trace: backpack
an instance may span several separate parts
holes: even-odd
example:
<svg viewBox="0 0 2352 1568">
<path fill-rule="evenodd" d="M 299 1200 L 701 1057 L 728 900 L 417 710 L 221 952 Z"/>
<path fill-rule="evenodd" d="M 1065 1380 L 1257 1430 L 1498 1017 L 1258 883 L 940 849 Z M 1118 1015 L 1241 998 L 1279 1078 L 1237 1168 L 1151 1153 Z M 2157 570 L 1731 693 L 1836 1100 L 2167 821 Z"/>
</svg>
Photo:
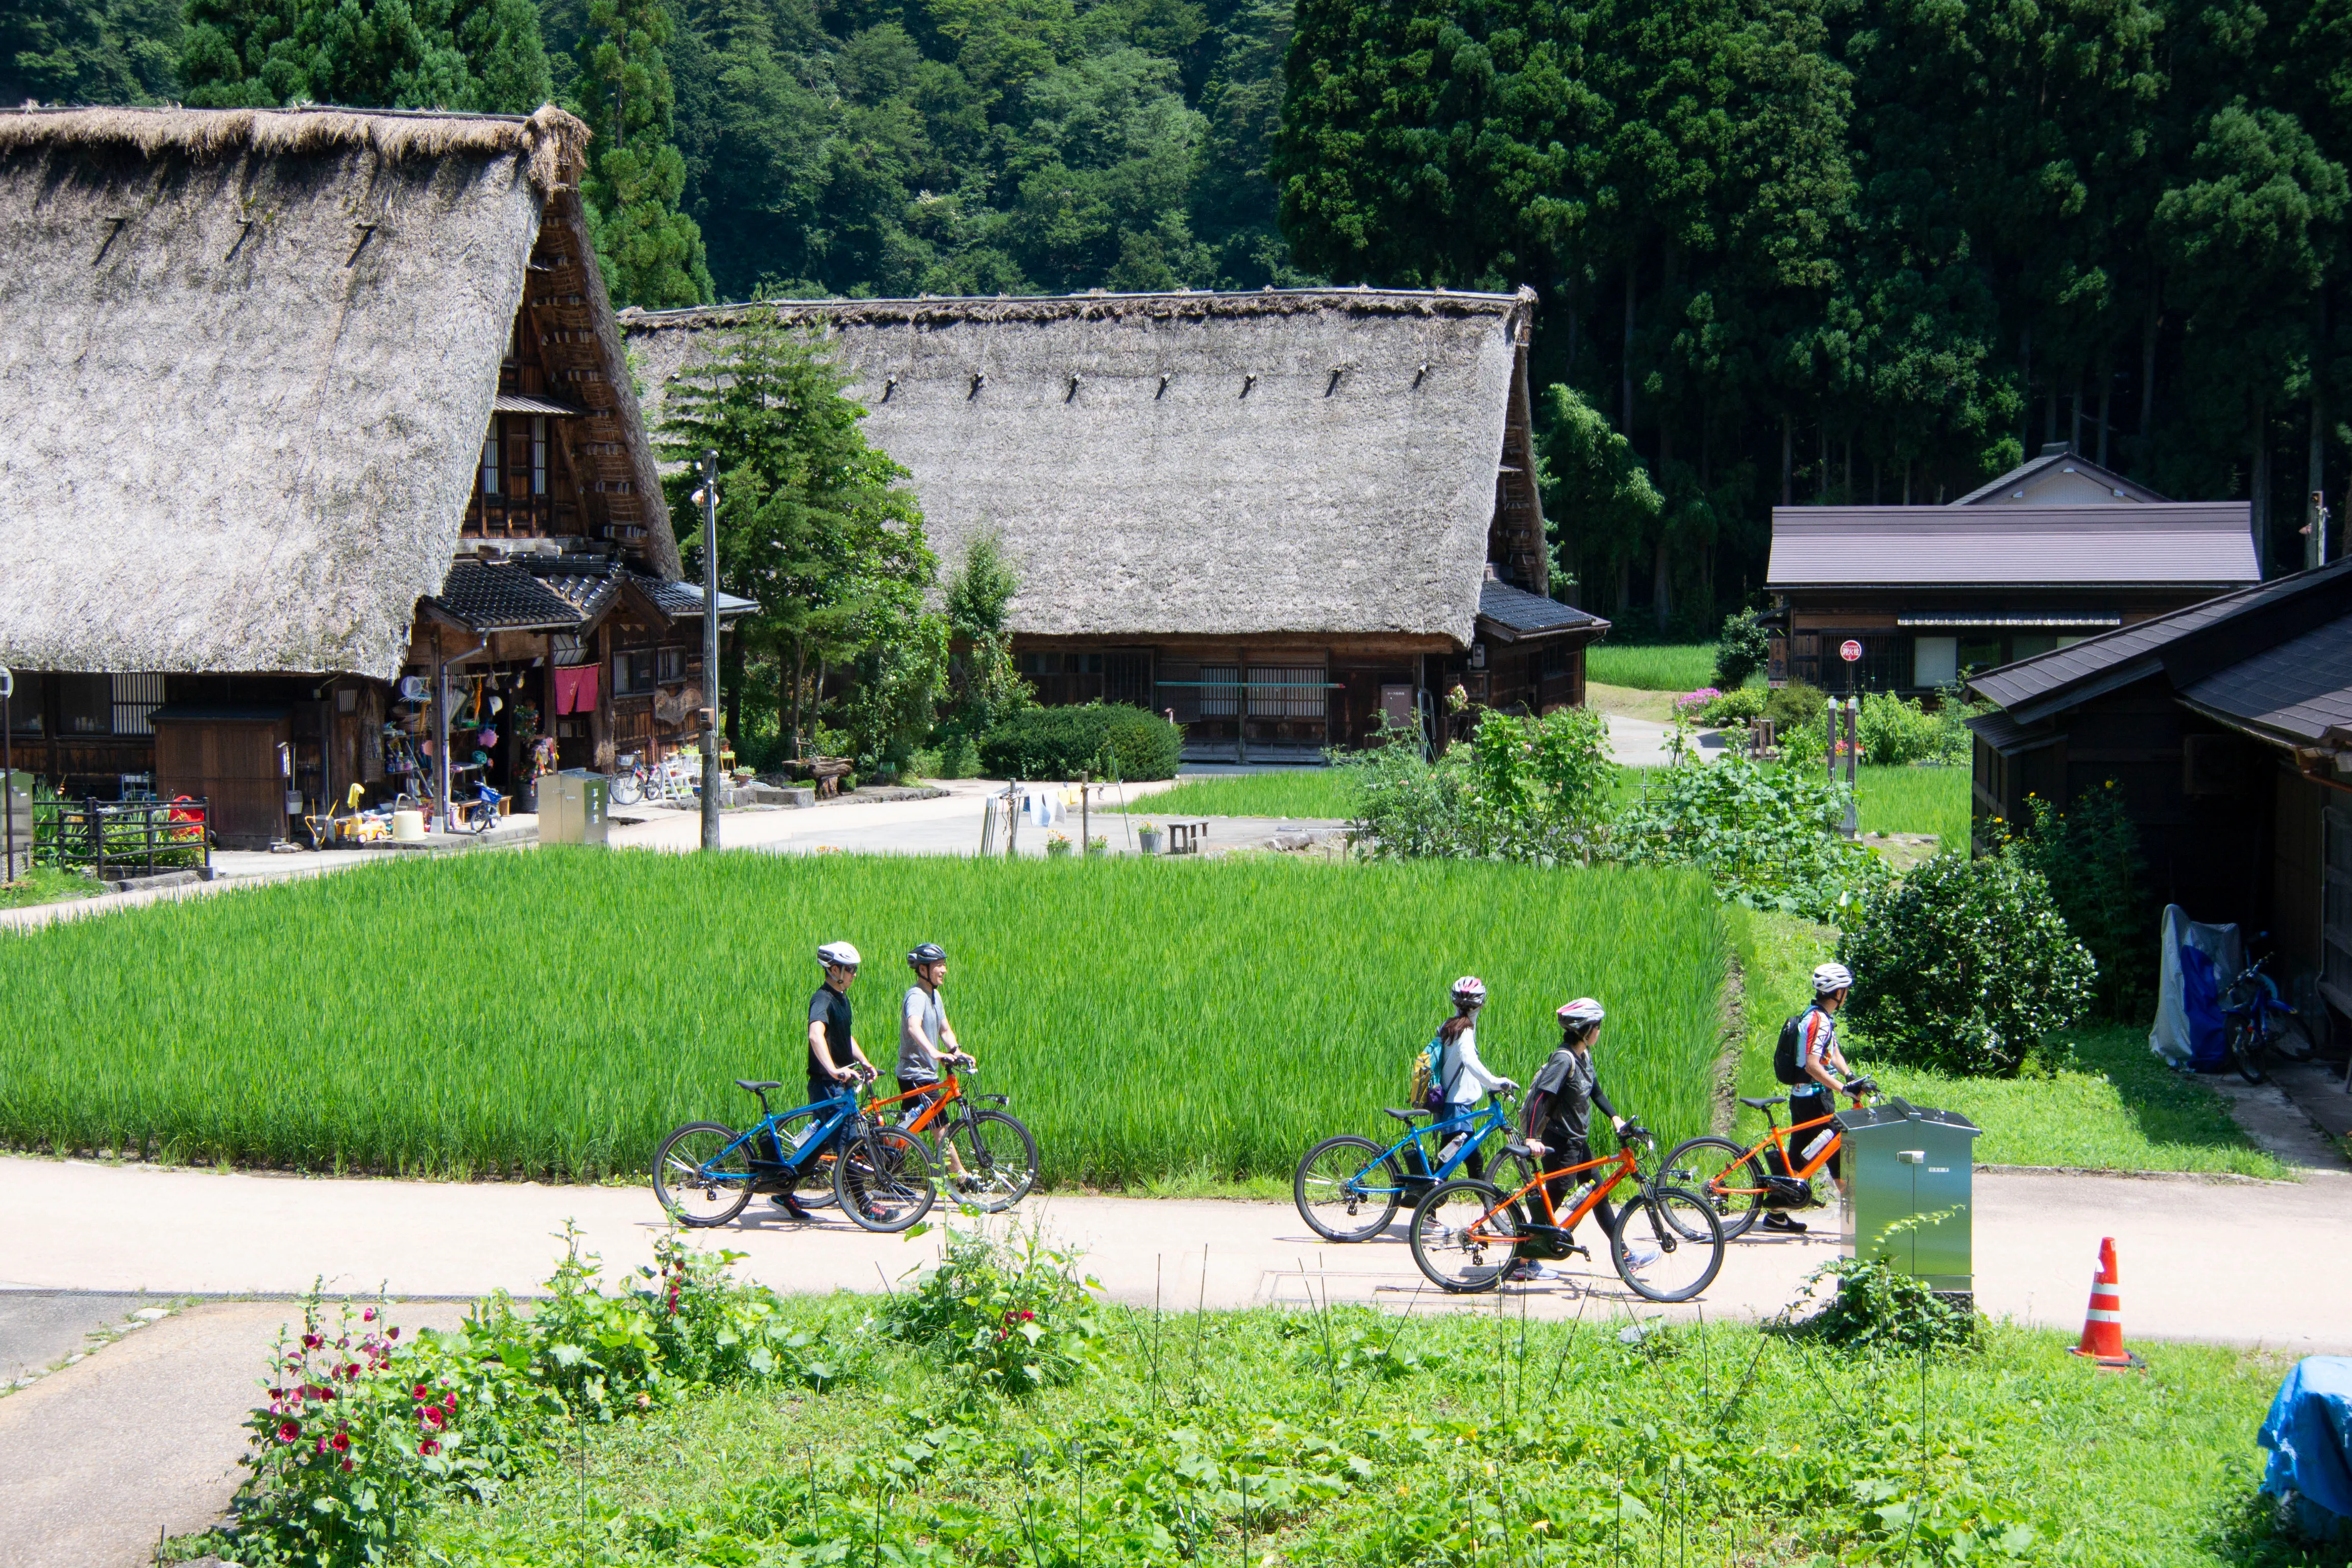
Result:
<svg viewBox="0 0 2352 1568">
<path fill-rule="evenodd" d="M 1442 1063 L 1444 1042 L 1442 1035 L 1433 1035 L 1430 1042 L 1414 1052 L 1411 1069 L 1410 1105 L 1425 1108 L 1432 1107 L 1438 1089 L 1438 1076 Z"/>
<path fill-rule="evenodd" d="M 1810 1006 L 1785 1021 L 1775 1048 L 1773 1066 L 1776 1079 L 1784 1086 L 1794 1086 L 1811 1082 L 1801 1064 L 1802 1047 L 1802 1027 L 1805 1018 L 1815 1009 Z"/>
</svg>

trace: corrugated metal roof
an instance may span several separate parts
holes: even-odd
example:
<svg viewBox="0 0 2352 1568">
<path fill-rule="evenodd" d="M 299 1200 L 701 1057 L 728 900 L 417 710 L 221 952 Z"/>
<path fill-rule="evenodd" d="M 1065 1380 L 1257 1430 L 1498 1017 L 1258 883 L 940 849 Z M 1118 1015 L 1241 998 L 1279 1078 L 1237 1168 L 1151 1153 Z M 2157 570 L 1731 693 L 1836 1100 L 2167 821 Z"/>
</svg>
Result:
<svg viewBox="0 0 2352 1568">
<path fill-rule="evenodd" d="M 2000 503 L 2026 483 L 2053 468 L 2077 471 L 2116 493 L 2118 499 L 2147 503 L 2165 503 L 2166 497 L 2070 450 L 2062 442 L 2055 450 L 2048 450 L 1948 504 L 1954 506 L 1977 506 Z"/>
<path fill-rule="evenodd" d="M 704 593 L 699 585 L 683 582 L 667 582 L 641 574 L 632 574 L 638 586 L 644 590 L 664 614 L 674 619 L 700 617 L 704 610 Z M 754 602 L 731 595 L 722 590 L 718 593 L 719 613 L 722 620 L 741 615 L 758 607 Z"/>
<path fill-rule="evenodd" d="M 2247 502 L 2148 503 L 2089 506 L 1775 508 L 1767 587 L 1778 590 L 1811 586 L 2237 585 L 2259 580 Z"/>
<path fill-rule="evenodd" d="M 2182 700 L 2203 711 L 2270 733 L 2292 743 L 2319 744 L 2331 728 L 2352 726 L 2352 616 L 2343 617 L 2232 665 L 2180 690 Z"/>
<path fill-rule="evenodd" d="M 1897 627 L 1955 628 L 1983 627 L 2062 629 L 2100 629 L 2116 627 L 2122 623 L 2119 615 L 2022 615 L 1991 616 L 1954 613 L 1926 613 L 1896 616 Z"/>
<path fill-rule="evenodd" d="M 1481 584 L 1477 618 L 1499 627 L 1503 640 L 1515 641 L 1523 637 L 1583 628 L 1606 631 L 1611 624 L 1583 610 L 1498 581 L 1488 580 Z"/>
<path fill-rule="evenodd" d="M 2058 737 L 2055 731 L 2045 727 L 2021 725 L 2006 713 L 1996 710 L 1964 721 L 1967 727 L 2005 755 L 2034 749 L 2053 743 Z"/>
</svg>

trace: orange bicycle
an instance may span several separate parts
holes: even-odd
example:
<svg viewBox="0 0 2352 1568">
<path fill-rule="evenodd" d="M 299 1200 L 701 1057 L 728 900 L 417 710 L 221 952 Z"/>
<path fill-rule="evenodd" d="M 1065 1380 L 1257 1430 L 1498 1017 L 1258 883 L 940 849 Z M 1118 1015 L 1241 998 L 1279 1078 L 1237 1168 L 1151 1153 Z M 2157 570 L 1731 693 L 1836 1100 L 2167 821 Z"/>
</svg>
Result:
<svg viewBox="0 0 2352 1568">
<path fill-rule="evenodd" d="M 1763 1141 L 1747 1149 L 1728 1138 L 1712 1135 L 1689 1139 L 1668 1152 L 1663 1163 L 1668 1177 L 1706 1195 L 1721 1222 L 1726 1238 L 1736 1239 L 1751 1228 L 1764 1213 L 1818 1205 L 1811 1182 L 1843 1144 L 1832 1117 L 1817 1117 L 1782 1128 L 1773 1121 L 1773 1108 L 1788 1103 L 1789 1095 L 1766 1098 L 1738 1097 L 1740 1103 L 1765 1113 L 1769 1129 Z M 1878 1089 L 1874 1078 L 1853 1079 L 1844 1088 L 1856 1110 Z"/>
<path fill-rule="evenodd" d="M 1495 1289 L 1521 1249 L 1558 1256 L 1585 1251 L 1569 1240 L 1572 1228 L 1627 1180 L 1638 1190 L 1621 1210 L 1608 1245 L 1617 1274 L 1638 1294 L 1653 1301 L 1675 1302 L 1691 1300 L 1711 1284 L 1722 1264 L 1726 1237 L 1714 1210 L 1693 1192 L 1656 1184 L 1641 1173 L 1633 1148 L 1655 1146 L 1647 1131 L 1629 1122 L 1616 1154 L 1537 1174 L 1508 1194 L 1482 1180 L 1455 1180 L 1440 1184 L 1421 1200 L 1413 1214 L 1409 1240 L 1416 1264 L 1433 1284 L 1453 1294 Z M 1564 1219 L 1556 1212 L 1547 1184 L 1588 1172 L 1585 1184 L 1573 1194 Z M 1507 1151 L 1533 1163 L 1528 1145 L 1513 1141 Z"/>
<path fill-rule="evenodd" d="M 1001 1108 L 1010 1103 L 1007 1095 L 966 1092 L 963 1079 L 978 1079 L 977 1067 L 967 1058 L 961 1058 L 961 1074 L 953 1065 L 940 1084 L 871 1100 L 867 1114 L 880 1121 L 890 1108 L 932 1096 L 918 1113 L 902 1121 L 901 1130 L 925 1140 L 936 1165 L 948 1166 L 946 1187 L 956 1201 L 987 1213 L 1003 1212 L 1033 1190 L 1040 1170 L 1036 1142 L 1026 1127 L 1003 1109 L 978 1109 L 978 1103 Z"/>
</svg>

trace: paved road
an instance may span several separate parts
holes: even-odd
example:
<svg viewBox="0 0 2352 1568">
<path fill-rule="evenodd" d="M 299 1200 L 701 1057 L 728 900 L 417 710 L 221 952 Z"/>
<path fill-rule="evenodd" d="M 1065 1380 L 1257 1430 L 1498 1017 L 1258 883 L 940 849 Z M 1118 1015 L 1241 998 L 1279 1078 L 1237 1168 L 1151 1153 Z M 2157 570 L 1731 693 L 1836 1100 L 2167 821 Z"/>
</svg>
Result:
<svg viewBox="0 0 2352 1568">
<path fill-rule="evenodd" d="M 0 1158 L 0 1287 L 225 1293 L 300 1290 L 323 1271 L 331 1289 L 423 1296 L 531 1290 L 549 1270 L 567 1217 L 616 1270 L 647 1260 L 662 1218 L 645 1188 L 438 1184 L 227 1173 Z M 2352 1351 L 2352 1177 L 2315 1175 L 2303 1184 L 2268 1184 L 1996 1171 L 1978 1176 L 1976 1216 L 1979 1302 L 1991 1314 L 2076 1330 L 2101 1237 L 2116 1237 L 2122 1255 L 2127 1335 L 2266 1344 L 2300 1352 Z M 1086 1248 L 1089 1268 L 1118 1300 L 1234 1306 L 1318 1297 L 1397 1303 L 1413 1298 L 1421 1284 L 1400 1236 L 1349 1248 L 1321 1244 L 1285 1204 L 1050 1195 L 1023 1206 L 1052 1234 Z M 782 1290 L 871 1289 L 931 1259 L 939 1239 L 872 1237 L 834 1215 L 805 1228 L 759 1214 L 712 1238 L 746 1253 L 744 1272 Z M 1834 1253 L 1828 1241 L 1741 1243 L 1704 1301 L 1709 1316 L 1761 1318 L 1787 1306 L 1805 1273 Z M 1534 1293 L 1533 1311 L 1649 1312 L 1613 1276 L 1577 1268 Z"/>
<path fill-rule="evenodd" d="M 28 1380 L 66 1360 L 99 1347 L 115 1335 L 147 1326 L 142 1312 L 162 1316 L 169 1300 L 141 1293 L 97 1293 L 66 1290 L 0 1290 L 0 1392 L 21 1379 Z"/>
</svg>

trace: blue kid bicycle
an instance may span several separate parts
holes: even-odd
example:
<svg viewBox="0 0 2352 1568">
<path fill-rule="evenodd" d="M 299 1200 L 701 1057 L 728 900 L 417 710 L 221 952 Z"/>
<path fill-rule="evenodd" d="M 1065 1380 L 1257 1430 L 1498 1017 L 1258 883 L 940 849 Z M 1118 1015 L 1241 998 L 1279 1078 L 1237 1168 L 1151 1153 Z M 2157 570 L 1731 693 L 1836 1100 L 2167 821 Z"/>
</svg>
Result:
<svg viewBox="0 0 2352 1568">
<path fill-rule="evenodd" d="M 1483 1110 L 1438 1120 L 1425 1110 L 1384 1108 L 1385 1114 L 1409 1126 L 1406 1134 L 1386 1148 L 1361 1135 L 1339 1135 L 1314 1145 L 1300 1160 L 1294 1175 L 1294 1201 L 1302 1218 L 1318 1235 L 1332 1242 L 1359 1242 L 1379 1236 L 1388 1227 L 1401 1204 L 1415 1204 L 1434 1186 L 1454 1177 L 1494 1133 L 1514 1136 L 1505 1108 L 1511 1096 L 1492 1096 Z M 1505 1151 L 1485 1177 L 1509 1191 L 1533 1173 L 1524 1158 Z M 1423 1117 L 1433 1117 L 1429 1126 L 1413 1126 Z"/>
<path fill-rule="evenodd" d="M 755 1194 L 784 1194 L 814 1183 L 829 1169 L 831 1194 L 858 1226 L 882 1233 L 902 1232 L 924 1217 L 934 1204 L 936 1190 L 929 1152 L 919 1138 L 872 1119 L 855 1096 L 846 1095 L 779 1113 L 771 1110 L 765 1095 L 780 1083 L 738 1079 L 737 1086 L 759 1099 L 762 1114 L 754 1127 L 740 1131 L 716 1122 L 688 1122 L 669 1134 L 657 1152 L 653 1174 L 656 1194 L 665 1211 L 687 1227 L 714 1227 L 737 1218 Z M 781 1163 L 766 1157 L 771 1147 L 782 1154 Z"/>
</svg>

